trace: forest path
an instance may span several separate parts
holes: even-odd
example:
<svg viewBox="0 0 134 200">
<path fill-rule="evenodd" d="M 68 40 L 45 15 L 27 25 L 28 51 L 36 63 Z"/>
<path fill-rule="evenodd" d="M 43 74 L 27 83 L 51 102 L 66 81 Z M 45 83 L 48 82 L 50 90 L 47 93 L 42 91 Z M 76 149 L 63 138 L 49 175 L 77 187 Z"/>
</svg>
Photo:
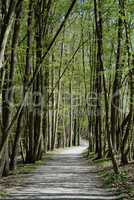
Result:
<svg viewBox="0 0 134 200">
<path fill-rule="evenodd" d="M 43 166 L 39 167 L 39 169 L 24 181 L 26 186 L 21 186 L 14 189 L 15 190 L 10 190 L 10 197 L 7 198 L 10 199 L 46 199 L 51 200 L 49 199 L 60 200 L 81 200 L 85 199 L 87 200 L 94 199 L 98 200 L 100 199 L 105 200 L 105 199 L 109 200 L 114 199 L 122 199 L 121 196 L 116 193 L 113 189 L 104 189 L 103 183 L 101 182 L 100 178 L 97 174 L 95 166 L 89 165 L 88 161 L 84 157 L 83 159 L 82 152 L 88 147 L 84 144 L 79 147 L 74 147 L 59 151 L 57 151 L 49 161 Z"/>
</svg>

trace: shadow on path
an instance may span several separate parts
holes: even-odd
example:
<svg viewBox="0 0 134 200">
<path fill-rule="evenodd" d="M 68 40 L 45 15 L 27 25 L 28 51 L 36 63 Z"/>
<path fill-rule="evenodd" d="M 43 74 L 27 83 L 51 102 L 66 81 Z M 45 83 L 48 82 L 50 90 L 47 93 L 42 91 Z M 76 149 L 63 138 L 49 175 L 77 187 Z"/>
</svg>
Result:
<svg viewBox="0 0 134 200">
<path fill-rule="evenodd" d="M 86 144 L 83 144 L 79 147 L 74 147 L 59 151 L 57 151 L 49 161 L 45 165 L 40 167 L 32 176 L 27 178 L 24 182 L 25 186 L 16 187 L 16 188 L 9 191 L 10 195 L 7 199 L 42 199 L 72 200 L 81 200 L 85 199 L 87 200 L 94 199 L 98 200 L 100 199 L 105 200 L 105 199 L 109 200 L 114 199 L 123 199 L 122 196 L 117 194 L 115 190 L 111 189 L 104 189 L 103 184 L 100 179 L 96 172 L 95 166 L 90 166 L 87 160 L 82 156 L 82 152 L 87 148 Z"/>
</svg>

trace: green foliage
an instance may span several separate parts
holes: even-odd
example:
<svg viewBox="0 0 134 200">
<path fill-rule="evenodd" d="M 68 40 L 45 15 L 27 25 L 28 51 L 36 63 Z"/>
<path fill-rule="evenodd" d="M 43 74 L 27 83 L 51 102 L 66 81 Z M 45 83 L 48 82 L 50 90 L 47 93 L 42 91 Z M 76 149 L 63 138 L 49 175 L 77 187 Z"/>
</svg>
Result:
<svg viewBox="0 0 134 200">
<path fill-rule="evenodd" d="M 113 172 L 109 172 L 105 171 L 107 172 L 101 172 L 101 174 L 105 181 L 105 185 L 109 187 L 110 185 L 111 187 L 111 185 L 116 187 L 119 188 L 120 186 L 121 185 L 127 181 L 128 177 L 128 175 L 126 171 L 120 172 L 120 174 L 116 174 Z"/>
<path fill-rule="evenodd" d="M 8 195 L 8 193 L 6 192 L 1 192 L 0 190 L 0 199 L 6 198 Z"/>
</svg>

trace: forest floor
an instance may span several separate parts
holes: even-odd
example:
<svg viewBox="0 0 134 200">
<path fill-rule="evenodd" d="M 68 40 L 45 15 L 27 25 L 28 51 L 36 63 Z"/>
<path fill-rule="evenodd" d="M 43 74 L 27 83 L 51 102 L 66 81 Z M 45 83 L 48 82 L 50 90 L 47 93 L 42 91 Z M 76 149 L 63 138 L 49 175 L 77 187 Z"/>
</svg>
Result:
<svg viewBox="0 0 134 200">
<path fill-rule="evenodd" d="M 47 161 L 45 159 L 42 163 L 37 163 L 34 167 L 31 165 L 25 167 L 21 167 L 19 171 L 21 171 L 16 175 L 12 175 L 7 178 L 5 178 L 0 181 L 1 187 L 1 199 L 42 199 L 73 200 L 80 200 L 84 199 L 88 200 L 93 199 L 99 200 L 100 199 L 105 200 L 105 199 L 109 200 L 114 199 L 125 199 L 123 192 L 119 193 L 112 187 L 105 187 L 105 186 L 97 167 L 93 163 L 93 162 L 84 157 L 82 153 L 86 150 L 87 146 L 83 144 L 82 146 L 69 148 L 63 150 L 58 150 L 53 153 L 48 154 Z"/>
<path fill-rule="evenodd" d="M 125 166 L 121 166 L 119 163 L 121 162 L 119 161 L 118 161 L 120 173 L 120 175 L 115 175 L 113 171 L 112 164 L 111 160 L 107 159 L 105 159 L 95 160 L 95 154 L 92 154 L 92 152 L 89 156 L 89 159 L 90 163 L 92 159 L 93 166 L 94 165 L 97 167 L 99 175 L 101 176 L 104 182 L 105 187 L 113 187 L 117 189 L 118 191 L 122 192 L 122 191 L 126 193 L 128 195 L 123 199 L 128 200 L 134 200 L 134 162 L 130 162 L 129 164 Z M 86 155 L 87 157 L 87 151 L 86 153 L 85 151 L 84 156 Z"/>
</svg>

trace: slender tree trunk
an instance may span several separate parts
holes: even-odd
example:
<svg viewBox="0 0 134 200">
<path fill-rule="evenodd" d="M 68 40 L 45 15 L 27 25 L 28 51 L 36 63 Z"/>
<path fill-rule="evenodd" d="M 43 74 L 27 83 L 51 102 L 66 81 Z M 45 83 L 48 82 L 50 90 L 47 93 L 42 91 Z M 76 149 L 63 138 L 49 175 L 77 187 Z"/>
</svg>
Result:
<svg viewBox="0 0 134 200">
<path fill-rule="evenodd" d="M 9 6 L 5 6 L 9 8 L 8 9 L 7 14 L 5 11 L 4 15 L 5 14 L 3 22 L 3 26 L 1 27 L 0 40 L 0 69 L 3 65 L 4 57 L 5 49 L 7 44 L 8 36 L 9 38 L 9 33 L 10 33 L 13 22 L 13 19 L 15 15 L 16 3 L 17 5 L 18 0 L 14 0 L 10 1 L 10 2 Z"/>
<path fill-rule="evenodd" d="M 99 6 L 99 2 L 98 0 L 98 5 L 96 1 L 97 0 L 94 0 L 94 10 L 95 14 L 96 30 L 98 45 L 97 59 L 96 76 L 96 93 L 97 97 L 96 114 L 96 147 L 97 158 L 101 158 L 102 156 L 102 121 L 101 116 L 102 112 L 101 107 L 101 102 L 102 86 L 102 82 L 101 69 L 103 64 L 102 57 L 103 53 L 102 44 L 102 31 L 101 16 L 100 12 L 101 12 L 98 7 Z"/>
<path fill-rule="evenodd" d="M 73 125 L 72 127 L 73 123 L 72 125 L 73 121 L 73 117 L 72 114 L 73 116 L 72 109 L 72 81 L 70 78 L 69 88 L 70 102 L 70 110 L 69 114 L 70 122 L 69 135 L 69 143 L 68 144 L 70 148 L 72 145 L 73 130 Z"/>
<path fill-rule="evenodd" d="M 52 96 L 52 113 L 51 111 L 52 115 L 52 119 L 51 122 L 52 122 L 51 126 L 52 130 L 51 128 L 52 132 L 52 135 L 51 140 L 52 138 L 51 143 L 51 150 L 54 150 L 56 143 L 56 137 L 55 133 L 56 135 L 55 130 L 55 92 L 54 90 Z M 53 91 L 54 86 L 55 79 L 54 78 L 54 66 L 52 66 L 51 75 L 52 78 L 51 83 L 51 87 Z M 54 62 L 54 53 L 52 56 L 52 62 Z"/>
<path fill-rule="evenodd" d="M 121 68 L 121 60 L 122 44 L 123 28 L 124 4 L 124 0 L 119 0 L 119 11 L 118 28 L 118 41 L 116 62 L 115 76 L 112 89 L 112 93 L 111 110 L 111 129 L 112 143 L 114 150 L 118 150 L 119 146 L 119 145 L 116 144 L 119 143 L 119 139 L 120 135 L 118 134 L 116 139 L 116 134 L 117 130 L 119 127 L 119 107 L 120 93 L 119 89 L 120 90 L 121 72 L 119 69 Z"/>
<path fill-rule="evenodd" d="M 64 34 L 65 30 L 64 28 L 62 42 L 61 42 L 60 57 L 60 63 L 58 77 L 59 82 L 58 83 L 58 88 L 57 101 L 56 106 L 55 121 L 55 135 L 57 135 L 57 130 L 59 119 L 58 120 L 59 116 L 59 112 L 60 100 L 61 84 L 61 78 L 60 80 L 61 72 L 63 58 L 64 48 Z"/>
<path fill-rule="evenodd" d="M 8 128 L 10 120 L 11 115 L 10 108 L 11 110 L 10 105 L 13 101 L 13 83 L 15 71 L 16 65 L 17 48 L 19 36 L 20 30 L 20 20 L 22 16 L 22 12 L 23 0 L 22 0 L 18 2 L 16 9 L 16 19 L 14 27 L 14 32 L 12 42 L 11 62 L 9 74 L 9 77 L 7 78 L 8 75 L 6 75 L 7 80 L 4 80 L 7 82 L 4 89 L 5 90 L 3 94 L 3 127 L 5 131 Z M 3 174 L 8 174 L 9 168 L 8 148 L 8 143 L 7 145 L 7 149 L 6 153 L 7 159 L 6 165 L 7 163 L 8 167 L 6 167 L 6 172 Z M 4 122 L 5 120 L 6 122 L 6 123 Z M 6 73 L 8 73 L 7 71 Z M 8 83 L 7 81 L 8 79 Z M 8 96 L 8 100 L 7 98 Z"/>
<path fill-rule="evenodd" d="M 25 96 L 25 92 L 27 85 L 27 83 L 29 78 L 29 74 L 31 70 L 32 65 L 31 62 L 31 54 L 32 38 L 32 16 L 33 0 L 30 0 L 29 5 L 28 23 L 28 35 L 27 44 L 28 44 L 26 52 L 26 66 L 24 78 L 24 87 L 23 91 Z M 16 167 L 16 163 L 19 147 L 20 141 L 22 130 L 22 125 L 24 110 L 22 110 L 19 116 L 17 123 L 16 133 L 14 142 L 13 147 L 13 149 L 11 157 L 10 166 L 11 170 L 14 170 Z M 32 144 L 33 138 L 30 138 L 30 145 Z M 32 133 L 33 130 L 31 130 L 32 126 L 32 123 L 30 129 Z M 32 117 L 31 114 L 30 117 Z M 32 155 L 32 150 L 31 153 Z M 28 157 L 31 155 L 27 156 Z"/>
<path fill-rule="evenodd" d="M 128 80 L 129 78 L 128 82 L 129 90 L 130 99 L 129 104 L 129 112 L 128 116 L 125 121 L 127 126 L 126 129 L 125 134 L 124 132 L 124 128 L 122 128 L 123 138 L 122 137 L 121 148 L 121 164 L 126 165 L 124 164 L 128 164 L 128 154 L 130 150 L 130 145 L 127 145 L 128 140 L 130 135 L 130 131 L 132 131 L 132 126 L 133 114 L 134 106 L 133 108 L 134 91 L 134 83 L 133 78 L 134 80 L 134 74 L 132 69 L 131 71 L 131 61 L 130 44 L 130 39 L 128 25 L 126 18 L 125 19 L 124 18 L 124 22 L 126 35 L 126 45 L 128 60 L 127 59 L 128 68 L 130 68 L 129 73 Z M 125 17 L 126 17 L 128 16 L 125 15 Z"/>
</svg>

